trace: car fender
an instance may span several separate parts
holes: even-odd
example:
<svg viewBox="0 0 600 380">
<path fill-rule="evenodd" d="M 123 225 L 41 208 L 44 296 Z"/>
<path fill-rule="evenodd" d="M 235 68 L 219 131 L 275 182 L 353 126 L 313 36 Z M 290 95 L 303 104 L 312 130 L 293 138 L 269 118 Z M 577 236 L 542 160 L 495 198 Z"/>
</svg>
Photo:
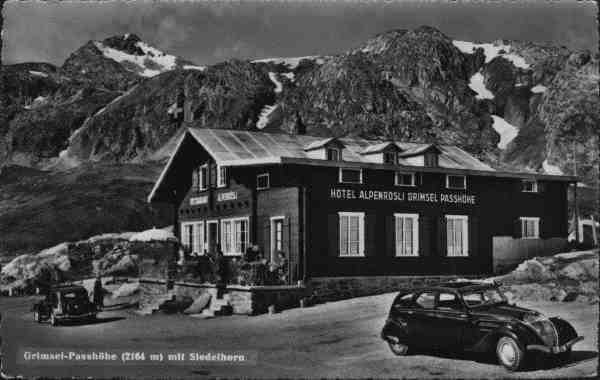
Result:
<svg viewBox="0 0 600 380">
<path fill-rule="evenodd" d="M 487 351 L 495 348 L 497 342 L 500 337 L 507 336 L 515 340 L 515 341 L 524 352 L 528 344 L 544 344 L 538 336 L 531 329 L 519 322 L 514 322 L 512 323 L 502 324 L 502 325 L 491 331 L 482 338 L 473 348 L 474 351 Z"/>
<path fill-rule="evenodd" d="M 407 325 L 401 323 L 397 321 L 392 318 L 388 318 L 382 330 L 381 335 L 382 339 L 387 340 L 391 337 L 395 338 L 399 341 L 404 343 L 408 343 L 408 336 Z"/>
</svg>

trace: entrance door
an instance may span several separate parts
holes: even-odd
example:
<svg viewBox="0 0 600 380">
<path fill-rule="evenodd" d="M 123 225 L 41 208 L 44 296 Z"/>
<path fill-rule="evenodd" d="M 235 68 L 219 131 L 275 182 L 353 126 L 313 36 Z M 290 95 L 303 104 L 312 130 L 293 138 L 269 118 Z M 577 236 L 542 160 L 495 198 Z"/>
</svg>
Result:
<svg viewBox="0 0 600 380">
<path fill-rule="evenodd" d="M 208 221 L 207 224 L 207 240 L 208 252 L 211 254 L 215 254 L 217 250 L 218 241 L 218 222 L 216 221 Z"/>
<path fill-rule="evenodd" d="M 270 262 L 278 262 L 277 253 L 279 251 L 283 251 L 284 247 L 283 239 L 284 217 L 271 217 L 271 240 L 270 245 L 271 249 L 270 256 Z"/>
</svg>

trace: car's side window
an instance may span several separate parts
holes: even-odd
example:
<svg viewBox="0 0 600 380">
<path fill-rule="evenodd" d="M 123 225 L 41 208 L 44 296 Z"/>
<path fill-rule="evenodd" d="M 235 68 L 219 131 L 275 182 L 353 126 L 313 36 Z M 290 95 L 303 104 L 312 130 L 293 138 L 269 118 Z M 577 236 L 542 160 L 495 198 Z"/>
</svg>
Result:
<svg viewBox="0 0 600 380">
<path fill-rule="evenodd" d="M 464 294 L 463 297 L 464 302 L 469 306 L 473 306 L 482 304 L 484 300 L 482 294 L 480 293 L 470 293 L 468 294 Z"/>
<path fill-rule="evenodd" d="M 426 309 L 430 309 L 434 308 L 435 302 L 435 293 L 433 292 L 424 292 L 419 295 L 415 301 L 415 302 L 418 306 L 419 307 Z"/>
<path fill-rule="evenodd" d="M 403 308 L 414 307 L 414 301 L 413 303 L 414 293 L 409 293 L 400 296 L 395 300 L 394 305 L 396 307 Z"/>
<path fill-rule="evenodd" d="M 455 294 L 451 293 L 447 293 L 441 292 L 439 295 L 437 306 L 438 309 L 445 310 L 461 310 L 462 308 L 460 303 L 458 299 Z"/>
</svg>

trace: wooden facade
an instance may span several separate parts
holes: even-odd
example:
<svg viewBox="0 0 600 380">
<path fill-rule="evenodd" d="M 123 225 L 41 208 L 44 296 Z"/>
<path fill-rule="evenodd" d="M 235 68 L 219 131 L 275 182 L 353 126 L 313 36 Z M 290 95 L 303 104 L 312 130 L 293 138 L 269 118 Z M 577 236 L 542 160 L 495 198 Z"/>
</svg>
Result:
<svg viewBox="0 0 600 380">
<path fill-rule="evenodd" d="M 460 275 L 489 274 L 493 269 L 493 236 L 522 237 L 523 225 L 521 218 L 538 218 L 536 239 L 567 238 L 567 189 L 572 178 L 476 170 L 423 166 L 404 166 L 335 162 L 314 159 L 232 165 L 227 166 L 227 179 L 220 188 L 217 178 L 219 163 L 200 141 L 186 133 L 150 196 L 151 201 L 172 203 L 177 209 L 175 225 L 178 234 L 186 233 L 180 227 L 193 223 L 202 223 L 203 249 L 212 250 L 223 246 L 223 221 L 247 218 L 246 234 L 247 244 L 257 244 L 268 258 L 274 251 L 274 243 L 289 257 L 290 282 L 319 277 L 429 275 L 455 274 Z M 359 218 L 360 256 L 343 256 L 339 250 L 355 243 L 349 236 L 357 231 L 347 226 L 358 219 L 343 219 L 346 212 Z M 345 167 L 361 170 L 361 183 L 340 183 L 341 169 Z M 208 183 L 205 190 L 194 186 L 192 172 L 206 163 Z M 466 177 L 466 189 L 448 189 L 448 174 Z M 410 240 L 414 255 L 398 256 L 398 234 L 402 234 L 403 242 Z M 397 184 L 396 171 L 414 174 L 414 182 L 404 186 Z M 450 240 L 460 243 L 463 256 L 448 256 Z M 397 220 L 408 214 L 413 229 L 398 230 Z M 523 179 L 535 182 L 536 192 L 523 192 Z M 268 174 L 268 187 L 263 180 L 257 185 L 258 176 Z M 448 226 L 449 217 L 457 225 Z M 449 240 L 448 231 L 456 235 Z"/>
</svg>

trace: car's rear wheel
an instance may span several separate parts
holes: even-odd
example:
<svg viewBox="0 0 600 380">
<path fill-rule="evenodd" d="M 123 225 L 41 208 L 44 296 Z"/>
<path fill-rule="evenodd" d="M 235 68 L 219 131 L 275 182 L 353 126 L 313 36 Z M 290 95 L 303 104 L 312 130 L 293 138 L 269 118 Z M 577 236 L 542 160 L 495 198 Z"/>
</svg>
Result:
<svg viewBox="0 0 600 380">
<path fill-rule="evenodd" d="M 507 369 L 511 371 L 516 371 L 522 368 L 524 361 L 525 354 L 523 350 L 519 347 L 518 343 L 512 338 L 507 336 L 503 336 L 498 340 L 496 348 L 496 352 L 499 363 Z"/>
<path fill-rule="evenodd" d="M 407 354 L 408 352 L 408 346 L 400 343 L 389 341 L 388 340 L 388 344 L 391 350 L 395 355 L 399 356 L 403 356 Z"/>
</svg>

